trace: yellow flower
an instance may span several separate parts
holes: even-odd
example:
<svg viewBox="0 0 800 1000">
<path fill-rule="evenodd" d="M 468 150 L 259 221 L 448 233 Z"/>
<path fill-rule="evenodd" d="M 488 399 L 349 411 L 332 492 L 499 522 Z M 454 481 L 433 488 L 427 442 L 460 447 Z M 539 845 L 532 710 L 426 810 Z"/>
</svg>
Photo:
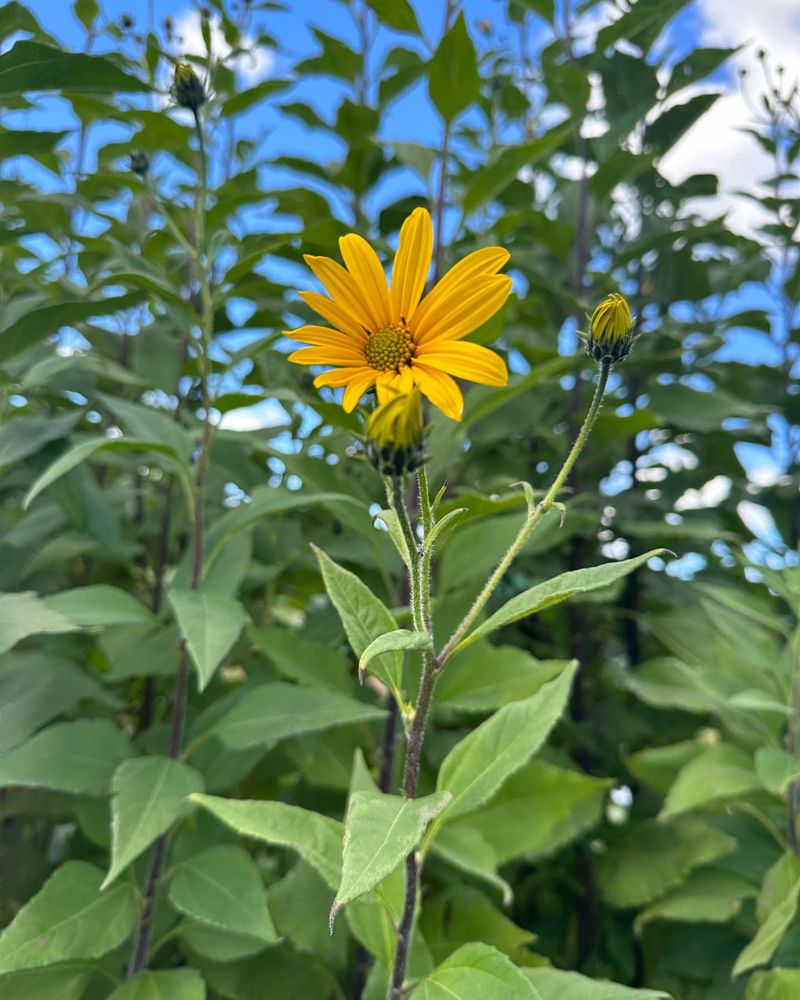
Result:
<svg viewBox="0 0 800 1000">
<path fill-rule="evenodd" d="M 368 438 L 381 446 L 390 445 L 405 447 L 419 444 L 422 438 L 422 417 L 419 391 L 415 388 L 412 392 L 405 394 L 394 391 L 387 401 L 378 405 L 368 418 L 366 429 Z"/>
<path fill-rule="evenodd" d="M 462 340 L 492 316 L 504 303 L 511 288 L 511 279 L 497 273 L 510 257 L 507 251 L 496 246 L 476 250 L 455 265 L 426 296 L 422 297 L 432 257 L 433 229 L 429 212 L 417 207 L 402 225 L 389 288 L 378 255 L 360 235 L 350 233 L 338 241 L 345 267 L 328 258 L 305 255 L 305 261 L 330 294 L 330 298 L 316 292 L 300 292 L 302 299 L 335 328 L 310 325 L 285 333 L 289 338 L 312 345 L 293 352 L 289 360 L 302 364 L 335 366 L 315 379 L 315 386 L 345 387 L 342 403 L 348 413 L 374 384 L 380 404 L 390 400 L 393 391 L 407 394 L 416 386 L 441 412 L 458 421 L 463 413 L 463 395 L 453 377 L 488 385 L 506 385 L 508 377 L 505 363 L 493 350 Z"/>
<path fill-rule="evenodd" d="M 620 293 L 611 293 L 596 307 L 590 319 L 590 331 L 587 343 L 587 351 L 597 362 L 607 358 L 613 362 L 620 360 L 628 354 L 633 340 L 634 318 L 626 300 Z"/>
</svg>

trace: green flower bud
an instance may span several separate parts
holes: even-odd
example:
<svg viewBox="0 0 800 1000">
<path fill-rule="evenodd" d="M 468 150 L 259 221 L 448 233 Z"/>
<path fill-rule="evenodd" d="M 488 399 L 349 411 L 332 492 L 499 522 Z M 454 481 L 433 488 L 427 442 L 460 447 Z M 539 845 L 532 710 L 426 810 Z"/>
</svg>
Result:
<svg viewBox="0 0 800 1000">
<path fill-rule="evenodd" d="M 175 71 L 173 87 L 173 94 L 177 104 L 191 110 L 196 113 L 207 101 L 207 96 L 204 84 L 189 63 L 177 63 Z"/>
<path fill-rule="evenodd" d="M 607 359 L 614 364 L 628 355 L 634 340 L 635 319 L 625 298 L 620 293 L 611 293 L 597 306 L 589 319 L 589 333 L 586 339 L 587 354 L 599 363 Z"/>
</svg>

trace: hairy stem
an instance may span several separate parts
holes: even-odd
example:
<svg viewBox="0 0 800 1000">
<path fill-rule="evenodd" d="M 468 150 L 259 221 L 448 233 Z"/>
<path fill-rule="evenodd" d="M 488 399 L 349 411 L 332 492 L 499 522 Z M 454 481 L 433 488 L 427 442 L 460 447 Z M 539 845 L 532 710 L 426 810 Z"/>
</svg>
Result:
<svg viewBox="0 0 800 1000">
<path fill-rule="evenodd" d="M 423 657 L 422 675 L 412 723 L 408 732 L 403 783 L 404 794 L 411 800 L 416 797 L 424 741 L 429 713 L 437 678 L 436 662 L 432 653 L 426 652 Z M 412 942 L 414 917 L 419 889 L 420 861 L 415 850 L 406 857 L 404 906 L 398 931 L 396 952 L 386 1000 L 401 1000 Z M 431 635 L 430 608 L 431 577 L 430 572 L 431 549 L 428 536 L 434 524 L 426 475 L 424 467 L 418 473 L 418 483 L 422 521 L 424 532 L 422 554 L 417 563 L 419 616 L 415 623 L 416 628 Z"/>
<path fill-rule="evenodd" d="M 563 465 L 545 496 L 530 512 L 517 535 L 480 592 L 472 606 L 462 620 L 437 658 L 436 667 L 440 669 L 464 637 L 492 595 L 509 567 L 544 514 L 554 507 L 555 503 L 588 439 L 599 411 L 612 365 L 607 358 L 601 364 L 600 374 L 590 406 L 578 435 Z"/>
</svg>

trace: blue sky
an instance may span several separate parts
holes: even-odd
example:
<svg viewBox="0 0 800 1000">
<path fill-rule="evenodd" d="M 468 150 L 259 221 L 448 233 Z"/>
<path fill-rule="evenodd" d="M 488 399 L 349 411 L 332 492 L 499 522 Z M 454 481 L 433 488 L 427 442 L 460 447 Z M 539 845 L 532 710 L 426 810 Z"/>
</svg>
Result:
<svg viewBox="0 0 800 1000">
<path fill-rule="evenodd" d="M 724 96 L 661 166 L 667 176 L 676 181 L 686 174 L 710 170 L 721 175 L 723 195 L 706 206 L 708 214 L 729 210 L 732 227 L 749 232 L 758 220 L 757 209 L 732 193 L 739 188 L 751 187 L 770 168 L 756 144 L 741 132 L 749 113 L 737 89 L 737 69 L 753 66 L 755 49 L 761 45 L 797 72 L 800 47 L 800 0 L 699 0 L 695 0 L 675 21 L 660 45 L 673 62 L 695 44 L 745 45 L 741 53 L 712 80 L 712 89 L 722 90 Z M 282 76 L 297 59 L 314 54 L 318 47 L 309 26 L 309 20 L 355 45 L 357 32 L 346 4 L 336 0 L 286 0 L 287 11 L 258 14 L 256 22 L 278 41 L 278 45 L 242 73 L 252 82 L 266 76 Z M 393 141 L 411 141 L 437 145 L 442 127 L 427 97 L 424 85 L 419 85 L 392 106 L 381 126 L 381 137 Z M 102 6 L 107 19 L 117 20 L 125 13 L 132 13 L 140 30 L 147 28 L 151 13 L 158 24 L 169 14 L 186 39 L 188 51 L 199 45 L 198 20 L 187 0 L 105 0 Z M 301 123 L 263 108 L 249 117 L 247 126 L 257 133 L 269 132 L 269 155 L 293 154 L 309 155 L 309 133 Z M 47 29 L 73 48 L 82 48 L 86 37 L 69 4 L 43 0 L 29 0 L 28 5 Z M 290 99 L 308 101 L 329 121 L 346 88 L 332 80 L 319 77 L 296 83 Z M 503 19 L 503 5 L 495 0 L 464 0 L 463 8 L 477 43 L 488 44 L 475 25 L 480 18 L 491 23 L 495 40 L 510 31 Z M 755 331 L 740 331 L 725 349 L 725 356 L 750 363 L 767 360 L 769 344 Z M 64 104 L 54 99 L 43 102 L 40 113 L 11 115 L 8 123 L 18 127 L 63 125 Z M 441 30 L 444 0 L 415 0 L 414 5 L 426 36 L 435 44 Z M 394 177 L 388 189 L 377 192 L 380 203 L 421 189 L 419 180 L 408 174 Z M 408 37 L 381 30 L 375 45 L 374 65 L 379 65 L 387 49 L 408 43 Z M 317 132 L 313 137 L 313 157 L 322 162 L 338 154 L 336 139 Z M 740 454 L 744 465 L 755 472 L 778 468 L 770 455 L 751 449 Z M 729 304 L 731 313 L 764 302 L 764 290 L 752 287 Z M 582 31 L 592 34 L 613 5 L 603 3 L 583 23 Z M 289 173 L 271 170 L 267 179 L 270 184 L 295 183 Z M 103 126 L 95 129 L 95 142 L 109 141 L 113 133 Z M 542 39 L 546 30 L 542 22 L 534 21 Z M 101 38 L 96 50 L 100 51 L 111 43 Z M 366 207 L 375 212 L 379 203 Z"/>
</svg>

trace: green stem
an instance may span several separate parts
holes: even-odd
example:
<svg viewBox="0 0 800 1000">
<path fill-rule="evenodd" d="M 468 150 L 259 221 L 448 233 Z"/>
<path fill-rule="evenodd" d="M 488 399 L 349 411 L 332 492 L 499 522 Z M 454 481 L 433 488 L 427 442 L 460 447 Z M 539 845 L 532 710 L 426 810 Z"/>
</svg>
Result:
<svg viewBox="0 0 800 1000">
<path fill-rule="evenodd" d="M 562 467 L 545 496 L 529 513 L 522 527 L 462 620 L 436 659 L 436 670 L 441 669 L 468 631 L 494 592 L 507 570 L 522 548 L 530 535 L 541 519 L 554 505 L 588 439 L 598 414 L 605 391 L 612 364 L 606 357 L 601 364 L 600 374 L 590 406 L 578 435 Z"/>
<path fill-rule="evenodd" d="M 416 796 L 421 764 L 421 757 L 429 713 L 437 678 L 436 660 L 431 652 L 425 652 L 419 691 L 410 728 L 408 732 L 403 784 L 405 794 L 410 800 Z M 396 952 L 386 1000 L 401 1000 L 413 937 L 413 926 L 419 887 L 421 860 L 415 850 L 406 857 L 404 906 L 398 931 Z M 428 542 L 434 522 L 426 473 L 424 467 L 418 471 L 418 482 L 421 518 L 424 530 L 423 541 L 416 565 L 419 618 L 415 620 L 415 627 L 432 635 L 431 613 L 431 568 L 432 548 Z"/>
<path fill-rule="evenodd" d="M 409 518 L 406 494 L 405 483 L 400 476 L 385 477 L 385 483 L 389 505 L 397 517 L 407 548 L 410 562 L 408 575 L 410 594 L 410 605 L 414 627 L 418 631 L 423 631 L 421 597 L 419 585 L 419 547 Z"/>
</svg>

